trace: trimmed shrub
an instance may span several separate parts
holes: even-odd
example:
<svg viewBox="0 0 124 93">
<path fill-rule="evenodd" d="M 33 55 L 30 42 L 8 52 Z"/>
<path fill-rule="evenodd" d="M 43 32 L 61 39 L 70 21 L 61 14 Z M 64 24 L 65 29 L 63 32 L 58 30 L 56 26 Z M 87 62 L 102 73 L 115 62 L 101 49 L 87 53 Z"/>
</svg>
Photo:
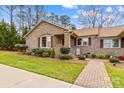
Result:
<svg viewBox="0 0 124 93">
<path fill-rule="evenodd" d="M 94 54 L 91 55 L 92 58 L 96 58 L 96 55 Z"/>
<path fill-rule="evenodd" d="M 36 55 L 37 55 L 37 51 L 41 49 L 38 48 L 34 48 L 36 49 L 32 49 L 32 52 Z"/>
<path fill-rule="evenodd" d="M 15 46 L 16 50 L 18 50 L 22 52 L 25 52 L 28 47 L 27 45 L 23 44 L 16 44 Z"/>
<path fill-rule="evenodd" d="M 44 49 L 34 48 L 36 49 L 32 49 L 32 52 L 37 56 L 50 57 L 52 57 L 52 59 L 55 55 L 55 51 L 51 49 Z"/>
<path fill-rule="evenodd" d="M 112 56 L 110 54 L 106 54 L 105 57 L 107 59 L 108 59 Z"/>
<path fill-rule="evenodd" d="M 114 57 L 115 58 L 111 58 L 108 60 L 112 63 L 119 63 L 120 62 L 119 59 Z"/>
<path fill-rule="evenodd" d="M 37 49 L 36 51 L 36 55 L 41 56 L 42 56 L 42 53 L 46 50 L 44 49 Z"/>
<path fill-rule="evenodd" d="M 36 53 L 36 49 L 32 49 L 32 52 L 35 53 Z"/>
<path fill-rule="evenodd" d="M 78 58 L 80 60 L 85 60 L 86 56 L 84 55 L 79 55 Z"/>
<path fill-rule="evenodd" d="M 51 50 L 50 57 L 53 58 L 55 57 L 55 51 L 53 50 Z"/>
<path fill-rule="evenodd" d="M 42 57 L 50 57 L 50 55 L 49 51 L 45 51 L 42 53 Z"/>
<path fill-rule="evenodd" d="M 67 48 L 64 47 L 60 48 L 61 55 L 62 54 L 69 54 L 70 50 L 70 48 Z"/>
<path fill-rule="evenodd" d="M 105 55 L 101 55 L 103 54 L 95 56 L 100 59 L 106 59 Z"/>
<path fill-rule="evenodd" d="M 18 50 L 20 49 L 21 44 L 15 44 L 15 49 Z"/>
<path fill-rule="evenodd" d="M 92 53 L 89 52 L 82 54 L 85 55 L 86 58 L 91 56 L 89 55 Z"/>
<path fill-rule="evenodd" d="M 72 56 L 68 54 L 61 54 L 57 57 L 59 57 L 59 59 L 63 60 L 67 60 L 72 59 Z"/>
<path fill-rule="evenodd" d="M 85 56 L 87 58 L 89 54 L 85 53 L 82 55 L 80 56 Z"/>
</svg>

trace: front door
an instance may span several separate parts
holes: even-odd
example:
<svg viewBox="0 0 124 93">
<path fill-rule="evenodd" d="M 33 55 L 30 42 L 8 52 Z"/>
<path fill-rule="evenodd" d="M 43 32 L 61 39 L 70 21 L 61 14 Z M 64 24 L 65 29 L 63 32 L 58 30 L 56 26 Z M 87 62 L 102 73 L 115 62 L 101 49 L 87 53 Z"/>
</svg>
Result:
<svg viewBox="0 0 124 93">
<path fill-rule="evenodd" d="M 80 55 L 80 48 L 76 48 L 75 53 L 76 55 Z"/>
</svg>

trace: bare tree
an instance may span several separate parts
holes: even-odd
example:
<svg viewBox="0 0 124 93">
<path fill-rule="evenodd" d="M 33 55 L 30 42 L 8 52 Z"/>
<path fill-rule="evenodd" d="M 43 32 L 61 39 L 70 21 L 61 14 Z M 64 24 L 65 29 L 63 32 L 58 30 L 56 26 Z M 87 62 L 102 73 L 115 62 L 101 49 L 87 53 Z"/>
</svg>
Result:
<svg viewBox="0 0 124 93">
<path fill-rule="evenodd" d="M 32 6 L 27 6 L 27 11 L 26 16 L 27 14 L 27 20 L 28 28 L 30 29 L 32 25 L 33 17 L 32 10 Z"/>
<path fill-rule="evenodd" d="M 118 24 L 123 17 L 123 14 L 120 13 L 117 7 L 113 8 L 110 7 L 109 11 L 106 11 L 106 7 L 104 6 L 97 6 L 92 5 L 88 6 L 85 6 L 85 8 L 79 11 L 78 10 L 79 21 L 81 24 L 82 25 L 85 27 L 93 27 L 91 28 L 98 27 L 108 27 L 113 26 Z"/>
<path fill-rule="evenodd" d="M 10 5 L 5 7 L 8 9 L 10 18 L 10 25 L 12 25 L 14 21 L 13 20 L 14 15 L 13 17 L 14 14 L 14 10 L 16 9 L 16 6 Z"/>
<path fill-rule="evenodd" d="M 35 5 L 34 7 L 35 11 L 35 23 L 37 24 L 40 19 L 42 18 L 44 10 L 43 12 L 44 8 L 44 6 L 39 5 Z"/>
<path fill-rule="evenodd" d="M 17 18 L 19 21 L 19 30 L 20 30 L 24 27 L 23 22 L 24 12 L 25 14 L 24 10 L 25 6 L 20 5 L 19 4 L 18 9 L 16 12 Z"/>
</svg>

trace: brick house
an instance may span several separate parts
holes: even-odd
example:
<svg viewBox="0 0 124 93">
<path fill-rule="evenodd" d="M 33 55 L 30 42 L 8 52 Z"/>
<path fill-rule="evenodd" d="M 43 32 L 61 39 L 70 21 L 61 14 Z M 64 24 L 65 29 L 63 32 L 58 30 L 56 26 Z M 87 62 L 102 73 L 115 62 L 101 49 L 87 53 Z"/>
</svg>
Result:
<svg viewBox="0 0 124 93">
<path fill-rule="evenodd" d="M 59 52 L 59 50 L 62 46 L 71 48 L 71 53 L 75 54 L 79 55 L 77 54 L 89 53 L 94 54 L 98 53 L 111 54 L 124 55 L 124 26 L 119 26 L 107 28 L 89 28 L 72 30 L 68 30 L 68 29 L 57 25 L 44 20 L 40 21 L 35 27 L 33 27 L 31 31 L 30 31 L 25 35 L 26 41 L 26 45 L 28 45 L 29 49 L 30 50 L 34 48 L 52 48 L 57 52 Z"/>
</svg>

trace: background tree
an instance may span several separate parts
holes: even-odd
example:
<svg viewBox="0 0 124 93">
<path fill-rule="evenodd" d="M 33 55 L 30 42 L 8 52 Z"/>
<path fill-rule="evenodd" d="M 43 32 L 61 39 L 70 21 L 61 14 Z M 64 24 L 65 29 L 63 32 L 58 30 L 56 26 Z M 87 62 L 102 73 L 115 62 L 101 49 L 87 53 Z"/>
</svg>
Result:
<svg viewBox="0 0 124 93">
<path fill-rule="evenodd" d="M 16 29 L 14 24 L 12 24 L 10 28 L 10 32 L 9 30 L 10 33 L 8 39 L 9 39 L 8 42 L 9 44 L 8 49 L 10 50 L 14 50 L 15 43 L 16 45 L 18 42 Z"/>
<path fill-rule="evenodd" d="M 10 25 L 12 25 L 13 21 L 14 13 L 13 15 L 15 8 L 16 10 L 16 6 L 10 5 L 5 7 L 8 9 L 9 13 L 8 13 L 10 17 Z"/>
<path fill-rule="evenodd" d="M 20 5 L 19 4 L 18 9 L 16 12 L 17 20 L 19 20 L 18 23 L 19 28 L 18 26 L 19 31 L 23 31 L 22 30 L 24 26 L 24 22 L 22 21 L 26 21 L 23 19 L 27 19 L 23 17 L 26 17 L 25 10 L 25 6 Z"/>
<path fill-rule="evenodd" d="M 70 23 L 70 17 L 66 15 L 61 15 L 60 17 L 60 21 L 61 25 L 63 25 L 65 27 L 69 25 Z"/>
<path fill-rule="evenodd" d="M 0 26 L 0 48 L 3 48 L 1 49 L 6 48 L 6 43 L 7 31 L 7 30 L 6 24 L 3 19 L 2 22 Z"/>
<path fill-rule="evenodd" d="M 41 21 L 41 17 L 42 19 L 44 12 L 43 14 L 44 6 L 40 5 L 36 5 L 34 6 L 35 12 L 35 21 L 36 25 L 39 21 L 40 19 Z"/>
<path fill-rule="evenodd" d="M 26 16 L 27 14 L 27 19 L 28 27 L 26 26 L 28 29 L 31 29 L 33 18 L 32 10 L 32 6 L 27 6 L 27 12 Z"/>
<path fill-rule="evenodd" d="M 78 19 L 81 25 L 83 25 L 85 27 L 92 27 L 90 28 L 99 27 L 110 27 L 118 24 L 121 20 L 122 18 L 123 20 L 123 16 L 124 14 L 120 10 L 118 7 L 107 7 L 106 9 L 106 6 L 102 6 L 90 5 L 91 6 L 87 6 L 83 7 L 83 9 L 78 11 L 78 15 L 79 17 Z"/>
</svg>

